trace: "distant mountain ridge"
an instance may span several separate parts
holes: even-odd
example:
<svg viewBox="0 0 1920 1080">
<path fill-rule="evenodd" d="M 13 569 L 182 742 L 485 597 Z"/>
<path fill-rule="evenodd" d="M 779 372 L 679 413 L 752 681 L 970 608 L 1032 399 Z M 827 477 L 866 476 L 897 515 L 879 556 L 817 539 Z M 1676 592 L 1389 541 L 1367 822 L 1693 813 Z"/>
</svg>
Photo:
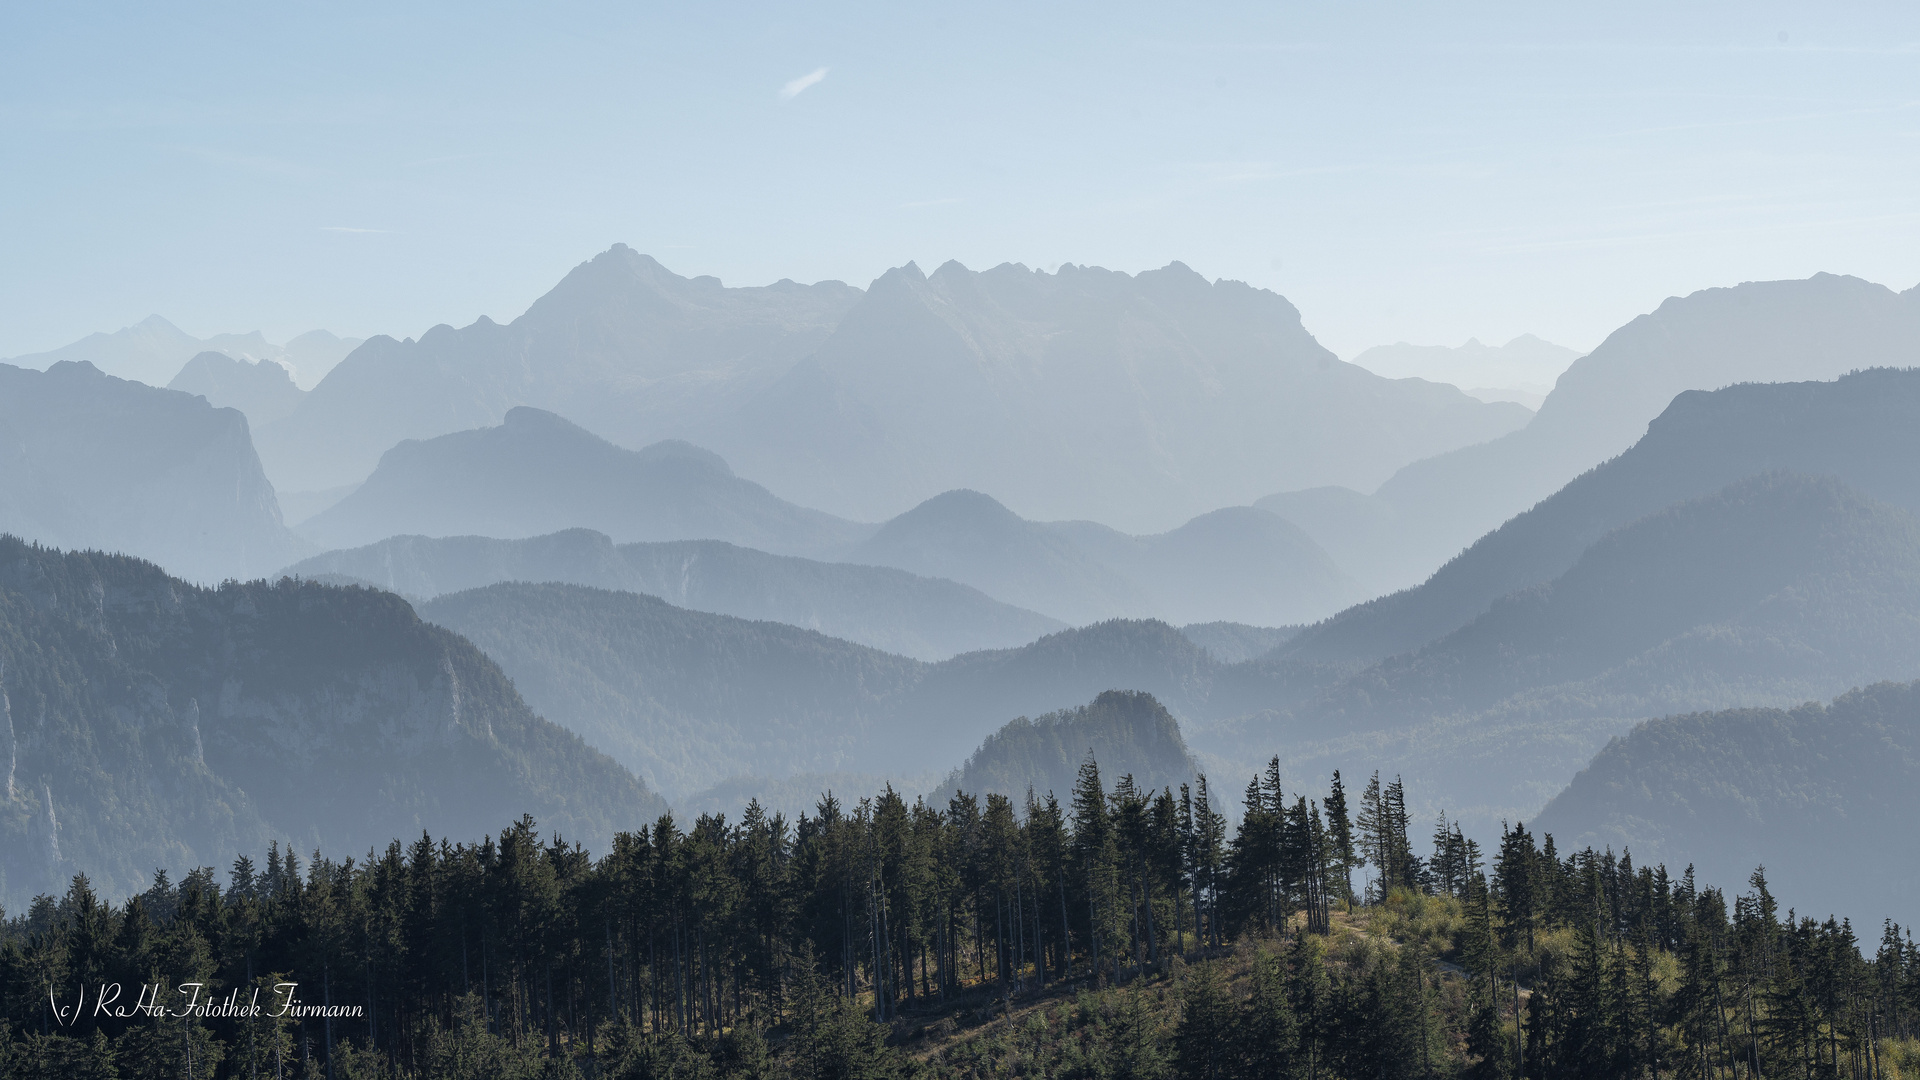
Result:
<svg viewBox="0 0 1920 1080">
<path fill-rule="evenodd" d="M 132 557 L 54 551 L 0 536 L 0 758 L 9 764 L 0 797 L 0 902 L 18 911 L 35 892 L 59 894 L 77 869 L 108 895 L 139 892 L 157 866 L 224 865 L 236 850 L 260 850 L 272 839 L 300 850 L 359 851 L 420 830 L 472 835 L 499 830 L 524 812 L 578 840 L 605 845 L 615 830 L 645 826 L 665 805 L 613 762 L 532 713 L 497 667 L 457 635 L 423 623 L 403 601 L 382 592 L 285 581 L 196 588 Z"/>
<path fill-rule="evenodd" d="M 330 552 L 288 567 L 285 572 L 298 576 L 343 575 L 422 599 L 503 582 L 557 582 L 647 594 L 691 610 L 785 623 L 916 659 L 937 660 L 971 650 L 1016 646 L 1065 627 L 1059 621 L 996 601 L 975 589 L 950 581 L 920 577 L 896 569 L 777 556 L 717 541 L 698 540 L 616 545 L 602 533 L 579 529 L 527 539 L 393 537 L 362 548 Z"/>
<path fill-rule="evenodd" d="M 1050 274 L 1007 263 L 979 273 L 950 261 L 926 276 L 912 263 L 879 277 L 822 345 L 705 442 L 793 498 L 851 517 L 884 517 L 943 489 L 987 490 L 1039 517 L 1102 520 L 1130 532 L 1155 532 L 1220 506 L 1244 504 L 1279 487 L 1332 483 L 1371 487 L 1404 462 L 1511 431 L 1528 418 L 1518 406 L 1484 404 L 1442 385 L 1380 378 L 1340 361 L 1315 341 L 1285 298 L 1235 281 L 1209 281 L 1181 263 L 1133 275 L 1069 264 Z"/>
<path fill-rule="evenodd" d="M 374 336 L 332 371 L 293 415 L 260 433 L 261 455 L 276 483 L 293 490 L 325 489 L 360 481 L 394 444 L 500 423 L 511 408 L 524 405 L 557 413 L 622 446 L 642 446 L 677 437 L 711 445 L 704 418 L 727 408 L 745 392 L 769 384 L 821 343 L 858 299 L 861 291 L 836 281 L 803 286 L 786 280 L 761 288 L 725 288 L 714 277 L 681 278 L 650 258 L 618 244 L 576 268 L 509 325 L 483 317 L 465 328 L 436 325 L 417 340 Z"/>
<path fill-rule="evenodd" d="M 733 777 L 808 774 L 915 775 L 960 764 L 987 735 L 1017 716 L 1036 716 L 1087 702 L 1106 690 L 1145 690 L 1178 716 L 1205 720 L 1301 699 L 1333 680 L 1343 669 L 1271 664 L 1266 658 L 1225 665 L 1176 629 L 1157 621 L 1116 620 L 1049 635 L 1019 648 L 973 652 L 930 665 L 787 625 L 688 611 L 651 597 L 564 585 L 501 584 L 437 597 L 418 606 L 422 617 L 465 635 L 502 666 L 537 710 L 628 764 L 676 802 Z"/>
<path fill-rule="evenodd" d="M 1712 391 L 1738 384 L 1831 380 L 1854 370 L 1920 365 L 1920 286 L 1902 293 L 1853 277 L 1819 273 L 1810 279 L 1745 283 L 1671 298 L 1616 330 L 1594 350 L 1568 367 L 1531 421 L 1519 431 L 1407 465 L 1373 491 L 1393 522 L 1388 553 L 1377 555 L 1374 571 L 1353 567 L 1357 576 L 1396 587 L 1417 581 L 1477 538 L 1635 443 L 1678 395 L 1691 391 Z"/>
<path fill-rule="evenodd" d="M 1603 534 L 1673 503 L 1704 495 L 1742 478 L 1775 469 L 1836 476 L 1873 498 L 1920 513 L 1920 478 L 1906 463 L 1920 459 L 1920 370 L 1879 370 L 1857 372 L 1830 382 L 1739 385 L 1712 392 L 1689 391 L 1677 397 L 1630 450 L 1577 478 L 1558 492 L 1484 536 L 1417 587 L 1360 604 L 1302 632 L 1288 646 L 1289 654 L 1303 658 L 1371 661 L 1411 649 L 1467 624 L 1499 596 L 1556 577 Z"/>
<path fill-rule="evenodd" d="M 1137 538 L 1091 522 L 1042 523 L 1024 520 L 991 497 L 974 491 L 946 492 L 879 526 L 850 522 L 789 503 L 734 473 L 720 456 L 687 443 L 666 441 L 639 451 L 624 450 L 551 413 L 516 406 L 502 424 L 395 446 L 364 485 L 295 528 L 322 547 L 357 547 L 404 535 L 524 539 L 575 528 L 589 528 L 621 542 L 721 541 L 770 553 L 901 570 L 971 586 L 994 600 L 1072 625 L 1119 617 L 1158 617 L 1180 623 L 1226 621 L 1257 625 L 1288 625 L 1326 616 L 1365 594 L 1310 537 L 1280 518 L 1256 508 L 1232 507 L 1206 514 L 1167 534 Z M 635 586 L 616 573 L 551 578 L 686 598 L 692 594 L 654 580 Z M 333 561 L 325 570 L 386 581 L 381 574 Z M 733 609 L 736 613 L 773 616 L 782 608 Z"/>
<path fill-rule="evenodd" d="M 258 330 L 248 334 L 219 334 L 202 340 L 187 334 L 156 314 L 139 323 L 111 333 L 96 333 L 58 349 L 13 357 L 4 362 L 40 370 L 60 362 L 88 362 L 107 374 L 157 387 L 167 386 L 192 356 L 209 351 L 246 361 L 268 360 L 286 363 L 309 388 L 362 342 L 357 338 L 340 338 L 323 329 L 306 332 L 279 346 L 267 341 Z"/>
<path fill-rule="evenodd" d="M 1909 512 L 1867 499 L 1833 478 L 1774 473 L 1736 482 L 1713 494 L 1663 509 L 1599 538 L 1556 579 L 1510 592 L 1468 624 L 1413 650 L 1388 657 L 1291 706 L 1242 718 L 1203 733 L 1199 748 L 1231 757 L 1279 746 L 1301 767 L 1337 763 L 1363 751 L 1408 776 L 1463 820 L 1480 824 L 1523 813 L 1552 794 L 1604 740 L 1651 715 L 1752 704 L 1779 705 L 1832 695 L 1875 680 L 1920 677 L 1920 523 Z M 1290 642 L 1264 662 L 1281 663 L 1294 651 Z"/>
<path fill-rule="evenodd" d="M 298 405 L 303 395 L 287 368 L 271 360 L 244 361 L 220 352 L 207 351 L 194 355 L 167 384 L 167 388 L 203 397 L 216 407 L 237 409 L 247 416 L 250 428 L 273 422 L 291 413 Z"/>
<path fill-rule="evenodd" d="M 55 547 L 121 551 L 158 562 L 174 574 L 204 582 L 259 575 L 310 550 L 282 525 L 276 498 L 253 450 L 245 417 L 195 397 L 105 375 L 87 363 L 59 362 L 44 372 L 0 365 L 0 530 Z"/>
<path fill-rule="evenodd" d="M 1525 333 L 1500 346 L 1488 346 L 1473 338 L 1458 347 L 1412 345 L 1405 341 L 1368 349 L 1352 358 L 1351 363 L 1388 378 L 1421 378 L 1450 384 L 1483 401 L 1511 401 L 1537 410 L 1561 373 L 1583 354 Z"/>
<path fill-rule="evenodd" d="M 361 480 L 391 445 L 499 422 L 516 405 L 550 410 L 623 447 L 680 439 L 713 449 L 787 498 L 848 518 L 889 518 L 945 489 L 992 490 L 1039 517 L 1094 518 L 1147 533 L 1297 482 L 1372 485 L 1406 462 L 1509 432 L 1526 421 L 1524 409 L 1479 402 L 1443 385 L 1387 380 L 1342 363 L 1312 340 L 1285 299 L 1235 282 L 1209 282 L 1180 264 L 1134 276 L 1072 265 L 1050 275 L 1007 264 L 979 275 L 951 262 L 928 278 L 912 265 L 888 272 L 866 292 L 837 282 L 726 289 L 712 278 L 685 279 L 621 244 L 578 266 L 509 326 L 482 319 L 462 329 L 438 325 L 415 341 L 374 337 L 328 375 L 293 415 L 260 430 L 261 459 L 280 487 L 318 491 Z"/>
<path fill-rule="evenodd" d="M 471 536 L 518 539 L 570 528 L 591 528 L 622 542 L 712 538 L 782 554 L 811 555 L 845 549 L 872 529 L 782 501 L 757 484 L 737 477 L 720 456 L 686 443 L 667 441 L 637 451 L 620 448 L 554 414 L 524 406 L 510 409 L 500 425 L 401 443 L 382 456 L 380 467 L 356 491 L 300 525 L 301 533 L 323 547 L 354 547 L 396 535 Z"/>
</svg>

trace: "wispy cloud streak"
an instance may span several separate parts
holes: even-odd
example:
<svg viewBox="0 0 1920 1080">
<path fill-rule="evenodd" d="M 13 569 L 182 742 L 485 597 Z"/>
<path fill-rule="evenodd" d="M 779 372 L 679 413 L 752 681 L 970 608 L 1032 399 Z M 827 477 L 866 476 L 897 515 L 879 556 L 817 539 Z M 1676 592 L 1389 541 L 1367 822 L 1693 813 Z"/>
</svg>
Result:
<svg viewBox="0 0 1920 1080">
<path fill-rule="evenodd" d="M 783 85 L 779 92 L 781 98 L 789 100 L 822 81 L 828 73 L 828 68 L 820 67 L 811 72 L 794 79 Z"/>
</svg>

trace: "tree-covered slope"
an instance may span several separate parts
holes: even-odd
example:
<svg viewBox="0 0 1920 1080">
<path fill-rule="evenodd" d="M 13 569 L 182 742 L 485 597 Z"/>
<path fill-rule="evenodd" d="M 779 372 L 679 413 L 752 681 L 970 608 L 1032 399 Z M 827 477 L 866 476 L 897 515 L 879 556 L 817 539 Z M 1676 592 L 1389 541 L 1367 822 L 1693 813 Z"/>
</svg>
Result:
<svg viewBox="0 0 1920 1080">
<path fill-rule="evenodd" d="M 778 553 L 814 553 L 845 548 L 871 529 L 782 501 L 756 483 L 737 477 L 719 456 L 683 442 L 661 442 L 638 451 L 623 449 L 554 414 L 529 407 L 509 409 L 500 425 L 400 443 L 381 457 L 379 466 L 358 490 L 300 525 L 303 535 L 326 547 L 353 547 L 398 535 L 528 537 L 576 527 L 598 530 L 621 542 L 715 538 Z"/>
<path fill-rule="evenodd" d="M 719 541 L 697 540 L 615 545 L 604 533 L 578 529 L 519 540 L 463 537 L 398 536 L 358 548 L 328 552 L 286 568 L 296 576 L 343 575 L 422 599 L 507 581 L 567 583 L 648 594 L 692 610 L 786 623 L 917 659 L 936 660 L 974 649 L 1016 646 L 1063 627 L 1059 621 L 994 600 L 972 587 L 895 569 L 773 555 Z"/>
<path fill-rule="evenodd" d="M 1263 658 L 1234 665 L 1222 664 L 1178 630 L 1156 620 L 1114 620 L 1051 634 L 1018 648 L 970 652 L 939 663 L 923 663 L 789 625 L 686 610 L 649 596 L 559 584 L 505 583 L 438 597 L 419 606 L 421 616 L 466 636 L 498 662 L 537 710 L 604 749 L 676 800 L 735 776 L 785 777 L 803 773 L 920 776 L 955 766 L 1009 719 L 1075 707 L 1110 689 L 1147 691 L 1181 719 L 1206 720 L 1247 711 L 1246 701 L 1286 705 L 1313 693 L 1343 671 Z"/>
<path fill-rule="evenodd" d="M 1151 792 L 1186 784 L 1198 771 L 1174 718 L 1151 694 L 1134 691 L 1107 691 L 1088 704 L 1035 717 L 1017 717 L 989 736 L 966 762 L 927 798 L 931 805 L 943 807 L 958 791 L 980 796 L 991 793 L 1005 795 L 1020 805 L 1029 789 L 1044 798 L 1049 792 L 1067 800 L 1081 765 L 1091 756 L 1106 777 L 1131 776 L 1137 788 Z"/>
<path fill-rule="evenodd" d="M 264 573 L 309 550 L 283 526 L 275 495 L 255 454 L 246 418 L 236 410 L 216 408 L 193 396 L 108 376 L 86 363 L 59 362 L 44 372 L 0 365 L 0 530 L 53 546 L 123 551 L 158 562 L 174 574 L 204 582 Z"/>
<path fill-rule="evenodd" d="M 458 636 L 421 621 L 404 601 L 384 592 L 289 581 L 196 588 L 130 557 L 51 550 L 0 537 L 0 735 L 7 774 L 0 811 L 0 895 L 10 907 L 38 890 L 58 890 L 77 867 L 111 894 L 137 890 L 156 866 L 218 864 L 276 838 L 303 850 L 361 851 L 396 834 L 448 828 L 489 831 L 525 811 L 582 841 L 639 825 L 664 805 L 622 767 L 531 712 L 496 665 Z"/>
<path fill-rule="evenodd" d="M 1912 840 L 1913 823 L 1920 820 L 1920 683 L 1884 683 L 1847 693 L 1825 704 L 1676 715 L 1645 722 L 1608 744 L 1540 814 L 1535 831 L 1550 831 L 1567 848 L 1590 845 L 1630 848 L 1638 860 L 1694 863 L 1704 876 L 1730 878 L 1763 863 L 1777 893 L 1794 898 L 1805 911 L 1850 913 L 1864 921 L 1885 912 L 1908 909 L 1920 884 L 1920 851 Z"/>
<path fill-rule="evenodd" d="M 1706 495 L 1745 477 L 1776 469 L 1837 476 L 1875 499 L 1920 512 L 1920 473 L 1909 466 L 1920 457 L 1920 369 L 1853 372 L 1832 382 L 1738 385 L 1711 392 L 1689 391 L 1674 398 L 1630 450 L 1576 478 L 1559 491 L 1484 536 L 1417 587 L 1355 606 L 1303 632 L 1287 648 L 1302 658 L 1372 661 L 1419 647 L 1472 621 L 1500 596 L 1557 577 L 1601 536 L 1673 503 Z M 1395 528 L 1414 529 L 1415 522 L 1402 518 Z"/>
</svg>

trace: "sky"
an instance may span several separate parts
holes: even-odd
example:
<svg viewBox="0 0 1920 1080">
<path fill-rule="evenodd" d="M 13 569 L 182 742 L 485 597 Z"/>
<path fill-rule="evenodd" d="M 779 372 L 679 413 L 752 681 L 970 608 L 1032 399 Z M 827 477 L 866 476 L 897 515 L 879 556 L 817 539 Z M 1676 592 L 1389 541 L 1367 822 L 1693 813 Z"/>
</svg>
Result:
<svg viewBox="0 0 1920 1080">
<path fill-rule="evenodd" d="M 515 317 L 574 265 L 621 241 L 679 271 L 741 284 L 834 278 L 863 285 L 895 264 L 1082 263 L 1135 272 L 1179 260 L 1208 276 L 1243 280 L 1287 295 L 1318 338 L 1345 358 L 1377 343 L 1502 341 L 1526 331 L 1583 350 L 1668 296 L 1748 280 L 1846 272 L 1906 290 L 1920 270 L 1920 4 L 871 4 L 467 4 L 6 5 L 0 9 L 0 357 L 45 349 L 158 312 L 195 335 L 262 329 L 275 342 L 319 326 L 346 335 L 416 336 L 434 324 Z"/>
</svg>

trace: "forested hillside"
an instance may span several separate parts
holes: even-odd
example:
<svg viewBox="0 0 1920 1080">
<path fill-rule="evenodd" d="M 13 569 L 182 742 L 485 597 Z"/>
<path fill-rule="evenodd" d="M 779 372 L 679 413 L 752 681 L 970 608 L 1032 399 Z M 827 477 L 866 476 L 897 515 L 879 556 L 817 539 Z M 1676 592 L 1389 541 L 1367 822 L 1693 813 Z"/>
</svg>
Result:
<svg viewBox="0 0 1920 1080">
<path fill-rule="evenodd" d="M 922 663 L 791 626 L 688 611 L 651 597 L 557 584 L 504 584 L 441 596 L 420 606 L 421 616 L 465 635 L 501 665 L 538 712 L 588 738 L 676 800 L 739 774 L 775 779 L 799 773 L 906 777 L 952 768 L 1009 719 L 1081 706 L 1108 689 L 1150 692 L 1177 716 L 1206 719 L 1248 711 L 1248 701 L 1291 703 L 1326 685 L 1346 669 L 1264 658 L 1232 665 L 1221 663 L 1179 631 L 1161 622 L 1118 620 L 1051 634 L 1021 648 L 970 652 L 936 664 Z"/>
<path fill-rule="evenodd" d="M 1853 691 L 1825 704 L 1811 703 L 1790 709 L 1744 709 L 1670 716 L 1642 723 L 1604 748 L 1541 813 L 1537 825 L 1575 844 L 1629 847 L 1644 859 L 1691 858 L 1705 875 L 1727 875 L 1739 867 L 1763 863 L 1777 888 L 1807 909 L 1851 914 L 1863 927 L 1886 913 L 1912 919 L 1920 870 L 1913 857 L 1912 825 L 1920 819 L 1920 683 L 1888 684 Z"/>
<path fill-rule="evenodd" d="M 0 536 L 0 761 L 7 768 L 0 815 L 0 902 L 16 910 L 37 891 L 61 891 L 68 876 L 81 871 L 110 896 L 141 888 L 155 866 L 195 866 L 274 841 L 360 853 L 398 830 L 479 830 L 503 815 L 536 809 L 566 835 L 599 844 L 661 811 L 664 804 L 617 764 L 531 712 L 496 665 L 455 634 L 422 622 L 403 600 L 382 592 L 289 581 L 197 588 L 126 556 L 60 552 Z"/>
<path fill-rule="evenodd" d="M 525 817 L 474 843 L 423 835 L 352 861 L 280 850 L 166 876 L 123 904 L 102 897 L 84 877 L 0 924 L 0 1070 L 22 1077 L 337 1076 L 341 1078 L 971 1078 L 983 1076 L 1379 1080 L 1452 1077 L 1816 1076 L 1899 1080 L 1920 1065 L 1920 951 L 1891 923 L 1880 936 L 1789 912 L 1796 902 L 1755 871 L 1742 894 L 1611 851 L 1565 851 L 1517 823 L 1486 853 L 1442 819 L 1428 844 L 1398 780 L 1293 791 L 1273 765 L 1250 781 L 1232 831 L 1205 783 L 1154 792 L 1085 763 L 1064 798 L 956 795 L 941 807 L 887 793 L 849 806 L 827 800 L 793 821 L 748 805 L 736 822 L 718 814 L 619 833 L 605 852 L 547 839 Z M 130 999 L 78 998 L 79 989 L 152 978 L 162 1001 L 180 1006 L 179 984 L 244 1009 L 132 1013 Z M 258 986 L 263 1010 L 243 1011 Z"/>
<path fill-rule="evenodd" d="M 937 806 L 964 792 L 995 794 L 1022 800 L 1028 791 L 1056 794 L 1070 790 L 1081 766 L 1091 759 L 1109 775 L 1128 777 L 1146 791 L 1188 785 L 1198 772 L 1174 718 L 1149 693 L 1108 691 L 1084 706 L 1031 718 L 1018 717 L 989 736 L 978 750 L 926 798 Z"/>
<path fill-rule="evenodd" d="M 1770 473 L 1650 515 L 1599 540 L 1554 581 L 1512 593 L 1466 626 L 1420 649 L 1375 664 L 1301 704 L 1249 717 L 1198 736 L 1199 748 L 1226 754 L 1279 745 L 1302 767 L 1324 768 L 1361 750 L 1409 775 L 1480 829 L 1545 803 L 1609 737 L 1648 717 L 1744 704 L 1790 705 L 1880 680 L 1920 677 L 1920 526 L 1909 513 L 1864 498 L 1835 479 Z"/>
<path fill-rule="evenodd" d="M 1019 645 L 1064 627 L 1059 621 L 1005 604 L 957 582 L 919 576 L 896 569 L 777 556 L 716 540 L 615 544 L 603 533 L 578 529 L 520 540 L 462 537 L 396 536 L 364 547 L 324 553 L 286 568 L 295 576 L 343 575 L 424 599 L 507 581 L 568 583 L 652 595 L 691 610 L 785 623 L 886 651 L 926 660 L 940 660 L 964 651 Z"/>
</svg>

